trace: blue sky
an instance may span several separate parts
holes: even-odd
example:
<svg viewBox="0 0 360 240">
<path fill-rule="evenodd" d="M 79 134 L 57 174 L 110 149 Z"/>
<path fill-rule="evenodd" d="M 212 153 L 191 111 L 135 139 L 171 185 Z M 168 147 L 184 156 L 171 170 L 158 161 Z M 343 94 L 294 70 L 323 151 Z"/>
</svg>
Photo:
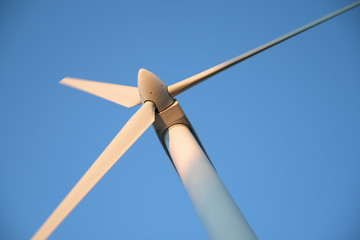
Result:
<svg viewBox="0 0 360 240">
<path fill-rule="evenodd" d="M 137 107 L 129 109 L 76 90 L 57 84 L 63 77 L 67 76 L 136 86 L 138 68 L 145 68 L 155 73 L 167 84 L 172 84 L 256 47 L 315 19 L 353 2 L 336 0 L 270 1 L 23 1 L 2 1 L 0 5 L 0 110 L 0 239 L 25 239 L 30 238 L 135 111 Z M 177 98 L 197 132 L 220 176 L 257 235 L 261 239 L 360 239 L 360 207 L 360 45 L 360 8 L 355 9 L 251 58 L 195 87 Z M 151 127 L 129 150 L 93 189 L 52 235 L 52 239 L 207 239 L 188 197 Z"/>
</svg>

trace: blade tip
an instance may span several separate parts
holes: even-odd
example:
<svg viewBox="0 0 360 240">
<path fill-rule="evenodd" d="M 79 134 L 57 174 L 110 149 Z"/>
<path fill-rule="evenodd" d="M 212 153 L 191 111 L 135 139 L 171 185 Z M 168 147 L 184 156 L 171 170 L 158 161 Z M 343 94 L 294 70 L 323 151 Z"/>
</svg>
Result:
<svg viewBox="0 0 360 240">
<path fill-rule="evenodd" d="M 68 85 L 68 81 L 72 78 L 68 77 L 67 77 L 63 78 L 63 79 L 59 81 L 59 84 L 66 85 Z"/>
</svg>

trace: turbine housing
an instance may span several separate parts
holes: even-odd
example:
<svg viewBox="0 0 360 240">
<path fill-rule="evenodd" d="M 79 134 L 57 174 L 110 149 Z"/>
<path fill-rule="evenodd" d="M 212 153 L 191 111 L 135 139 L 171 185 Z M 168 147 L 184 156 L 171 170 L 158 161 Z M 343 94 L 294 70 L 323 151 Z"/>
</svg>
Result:
<svg viewBox="0 0 360 240">
<path fill-rule="evenodd" d="M 155 105 L 158 111 L 160 112 L 169 107 L 174 101 L 169 94 L 166 85 L 161 79 L 151 72 L 143 68 L 138 71 L 138 86 L 140 97 L 143 103 L 146 101 L 152 101 Z"/>
</svg>

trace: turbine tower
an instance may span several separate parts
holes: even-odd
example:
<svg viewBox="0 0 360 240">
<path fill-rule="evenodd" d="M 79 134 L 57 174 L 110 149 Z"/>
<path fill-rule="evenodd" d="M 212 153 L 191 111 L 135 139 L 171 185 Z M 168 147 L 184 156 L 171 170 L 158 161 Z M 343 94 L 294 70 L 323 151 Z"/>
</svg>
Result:
<svg viewBox="0 0 360 240">
<path fill-rule="evenodd" d="M 257 239 L 255 235 L 231 196 L 218 176 L 216 171 L 198 137 L 175 97 L 185 91 L 214 75 L 246 59 L 336 16 L 359 5 L 359 1 L 308 24 L 250 51 L 172 85 L 168 87 L 163 81 L 150 71 L 141 68 L 138 73 L 138 87 L 133 87 L 65 77 L 60 83 L 89 93 L 127 107 L 131 107 L 142 104 L 138 111 L 134 114 L 83 176 L 34 235 L 31 239 L 46 239 L 115 163 L 142 134 L 152 124 L 158 137 L 158 138 L 190 197 L 209 239 Z"/>
</svg>

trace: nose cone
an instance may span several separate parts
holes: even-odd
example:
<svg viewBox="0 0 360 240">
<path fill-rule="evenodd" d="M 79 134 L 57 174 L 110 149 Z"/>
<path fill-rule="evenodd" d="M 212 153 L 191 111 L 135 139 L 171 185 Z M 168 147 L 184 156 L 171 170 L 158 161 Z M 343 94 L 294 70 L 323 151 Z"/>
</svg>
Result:
<svg viewBox="0 0 360 240">
<path fill-rule="evenodd" d="M 156 75 L 149 71 L 145 69 L 141 68 L 138 73 L 138 87 L 145 87 L 152 85 L 158 85 L 162 83 L 163 83 Z"/>
<path fill-rule="evenodd" d="M 140 69 L 138 73 L 138 87 L 140 95 L 141 98 L 143 103 L 146 101 L 152 101 L 156 106 L 159 112 L 165 109 L 170 106 L 173 102 L 173 100 L 170 96 L 168 92 L 167 87 L 161 80 L 161 79 L 151 72 L 145 69 Z"/>
</svg>

